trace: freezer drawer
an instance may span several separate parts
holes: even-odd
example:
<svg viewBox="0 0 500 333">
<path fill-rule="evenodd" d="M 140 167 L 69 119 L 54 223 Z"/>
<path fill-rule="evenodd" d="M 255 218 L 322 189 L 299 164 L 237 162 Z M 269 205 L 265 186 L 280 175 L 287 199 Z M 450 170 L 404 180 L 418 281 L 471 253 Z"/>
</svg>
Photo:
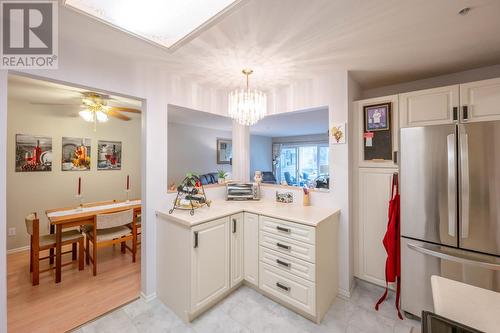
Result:
<svg viewBox="0 0 500 333">
<path fill-rule="evenodd" d="M 430 277 L 433 275 L 437 275 L 483 288 L 500 292 L 500 258 L 492 256 L 483 255 L 472 252 L 427 243 L 410 239 L 401 238 L 401 281 L 402 285 L 401 294 L 401 308 L 405 311 L 420 317 L 422 310 L 433 311 L 432 295 Z"/>
</svg>

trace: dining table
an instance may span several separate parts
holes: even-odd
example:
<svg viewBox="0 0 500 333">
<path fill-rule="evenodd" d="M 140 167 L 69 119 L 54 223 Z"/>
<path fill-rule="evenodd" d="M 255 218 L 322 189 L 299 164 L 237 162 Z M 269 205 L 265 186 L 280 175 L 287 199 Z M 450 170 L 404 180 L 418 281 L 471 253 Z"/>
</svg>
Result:
<svg viewBox="0 0 500 333">
<path fill-rule="evenodd" d="M 45 212 L 49 221 L 50 233 L 56 235 L 55 260 L 55 283 L 61 282 L 62 250 L 62 230 L 67 228 L 78 227 L 84 225 L 94 225 L 97 215 L 104 214 L 114 213 L 132 209 L 134 210 L 134 218 L 141 214 L 141 199 L 135 200 L 114 200 L 90 203 L 84 204 L 76 208 L 75 207 L 50 209 Z M 50 263 L 53 264 L 54 253 L 54 249 L 50 249 Z"/>
</svg>

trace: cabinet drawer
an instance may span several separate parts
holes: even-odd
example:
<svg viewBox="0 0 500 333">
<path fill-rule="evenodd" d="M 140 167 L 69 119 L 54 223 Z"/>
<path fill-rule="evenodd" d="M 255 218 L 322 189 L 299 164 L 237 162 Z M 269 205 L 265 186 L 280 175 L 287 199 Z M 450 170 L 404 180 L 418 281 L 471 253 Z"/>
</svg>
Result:
<svg viewBox="0 0 500 333">
<path fill-rule="evenodd" d="M 260 249 L 260 261 L 262 262 L 278 268 L 279 270 L 290 273 L 313 282 L 315 281 L 315 264 L 310 263 L 293 257 L 261 246 Z"/>
<path fill-rule="evenodd" d="M 311 282 L 281 271 L 273 267 L 261 262 L 260 267 L 260 287 L 261 289 L 291 305 L 314 316 L 315 314 L 315 285 Z"/>
<path fill-rule="evenodd" d="M 292 239 L 280 236 L 265 232 L 261 230 L 260 233 L 260 245 L 272 249 L 281 253 L 284 253 L 297 258 L 311 262 L 315 263 L 315 247 L 314 245 L 301 242 L 293 240 Z"/>
<path fill-rule="evenodd" d="M 316 228 L 274 218 L 264 216 L 260 216 L 260 229 L 263 231 L 308 243 L 313 245 L 315 242 L 315 229 Z"/>
</svg>

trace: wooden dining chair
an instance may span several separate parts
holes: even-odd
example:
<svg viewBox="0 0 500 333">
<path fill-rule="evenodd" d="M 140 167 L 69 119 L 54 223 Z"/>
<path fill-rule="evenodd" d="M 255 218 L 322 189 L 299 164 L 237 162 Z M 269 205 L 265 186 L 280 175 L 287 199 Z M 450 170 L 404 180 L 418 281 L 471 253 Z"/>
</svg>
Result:
<svg viewBox="0 0 500 333">
<path fill-rule="evenodd" d="M 135 223 L 136 235 L 137 240 L 136 242 L 138 247 L 141 243 L 142 225 L 142 213 L 141 215 L 140 213 L 136 215 Z M 133 224 L 133 223 L 128 224 L 128 226 L 132 231 L 134 227 Z"/>
<path fill-rule="evenodd" d="M 34 286 L 39 284 L 39 274 L 43 272 L 49 271 L 54 268 L 53 266 L 40 272 L 39 265 L 39 261 L 52 258 L 55 255 L 51 254 L 44 257 L 40 257 L 40 252 L 45 250 L 54 249 L 56 246 L 56 235 L 54 234 L 40 235 L 40 223 L 36 213 L 32 213 L 25 217 L 25 221 L 27 232 L 30 236 L 30 271 L 32 274 L 32 284 Z M 61 253 L 63 254 L 72 253 L 72 261 L 63 264 L 62 267 L 70 264 L 77 259 L 76 257 L 77 245 L 78 243 L 78 264 L 79 270 L 84 270 L 84 239 L 82 234 L 76 230 L 71 230 L 62 232 L 62 246 L 72 244 L 72 249 Z"/>
<path fill-rule="evenodd" d="M 85 228 L 86 238 L 86 260 L 87 264 L 93 263 L 93 275 L 97 275 L 97 253 L 98 248 L 110 246 L 117 244 L 121 244 L 121 249 L 122 253 L 126 253 L 127 248 L 132 254 L 132 261 L 136 262 L 137 242 L 135 223 L 136 219 L 134 215 L 133 209 L 114 213 L 96 215 L 94 224 L 89 227 Z M 127 245 L 127 241 L 132 241 L 132 249 Z M 127 227 L 128 224 L 132 224 L 133 228 L 131 229 Z M 92 253 L 90 253 L 90 243 L 92 243 Z"/>
</svg>

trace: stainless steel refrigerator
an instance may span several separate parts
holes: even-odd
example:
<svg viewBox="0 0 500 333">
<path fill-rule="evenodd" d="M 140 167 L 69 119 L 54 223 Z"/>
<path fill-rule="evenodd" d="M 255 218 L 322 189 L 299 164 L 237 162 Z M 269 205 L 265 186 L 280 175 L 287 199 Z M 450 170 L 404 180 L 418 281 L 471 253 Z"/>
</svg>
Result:
<svg viewBox="0 0 500 333">
<path fill-rule="evenodd" d="M 400 177 L 401 195 L 401 268 L 402 277 L 401 304 L 404 311 L 420 317 L 422 310 L 433 310 L 430 275 L 438 275 L 484 288 L 500 292 L 500 121 L 449 124 L 401 129 Z"/>
</svg>

